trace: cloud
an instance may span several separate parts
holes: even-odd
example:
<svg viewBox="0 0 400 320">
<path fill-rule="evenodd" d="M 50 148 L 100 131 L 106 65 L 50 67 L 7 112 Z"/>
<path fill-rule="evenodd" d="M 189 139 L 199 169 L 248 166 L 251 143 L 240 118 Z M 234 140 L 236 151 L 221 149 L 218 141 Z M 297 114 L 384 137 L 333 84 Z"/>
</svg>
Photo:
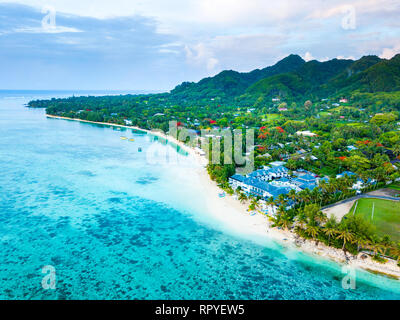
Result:
<svg viewBox="0 0 400 320">
<path fill-rule="evenodd" d="M 215 69 L 215 68 L 219 62 L 219 60 L 213 57 L 207 59 L 207 70 L 211 71 Z"/>
<path fill-rule="evenodd" d="M 351 60 L 355 60 L 357 59 L 353 56 L 348 56 L 346 57 L 342 55 L 340 55 L 335 58 L 340 59 Z"/>
<path fill-rule="evenodd" d="M 13 33 L 48 33 L 52 34 L 63 33 L 73 33 L 82 32 L 84 31 L 75 28 L 60 26 L 56 26 L 52 27 L 48 27 L 46 28 L 40 27 L 20 27 L 16 28 L 11 31 Z"/>
<path fill-rule="evenodd" d="M 218 59 L 215 58 L 213 52 L 203 43 L 198 43 L 197 45 L 191 46 L 185 45 L 184 49 L 186 53 L 186 58 L 189 63 L 192 64 L 199 66 L 205 65 L 208 71 L 213 71 L 218 63 L 219 63 Z"/>
<path fill-rule="evenodd" d="M 152 79 L 153 90 L 162 87 L 172 87 L 181 81 L 199 79 L 224 69 L 244 71 L 265 67 L 292 53 L 298 54 L 303 53 L 306 60 L 316 59 L 320 61 L 337 57 L 358 58 L 363 55 L 374 54 L 388 57 L 397 52 L 400 8 L 400 0 L 339 0 L 331 1 L 309 0 L 283 0 L 274 2 L 262 0 L 147 0 L 143 1 L 121 0 L 13 0 L 13 4 L 4 4 L 7 0 L 0 0 L 0 46 L 5 49 L 0 54 L 0 58 L 20 57 L 26 60 L 28 51 L 31 63 L 35 63 L 41 59 L 52 60 L 62 71 L 63 65 L 78 64 L 74 59 L 97 61 L 100 66 L 110 62 L 115 73 L 120 72 L 128 83 L 134 77 L 145 79 L 151 69 L 157 76 Z M 57 12 L 57 27 L 51 31 L 42 32 L 41 23 L 47 13 L 41 11 L 50 2 Z M 349 22 L 343 28 L 343 20 L 346 16 L 346 8 L 354 8 L 356 16 L 355 24 Z M 97 67 L 96 71 L 100 76 L 102 67 Z M 87 68 L 93 65 L 88 63 Z"/>
<path fill-rule="evenodd" d="M 171 54 L 169 53 L 176 54 L 180 54 L 180 51 L 171 49 L 164 49 L 162 48 L 158 50 L 158 52 L 162 53 Z"/>
<path fill-rule="evenodd" d="M 153 89 L 151 88 L 168 89 L 184 79 L 176 76 L 182 64 L 179 53 L 182 48 L 172 46 L 173 43 L 178 43 L 178 39 L 172 36 L 157 34 L 154 20 L 138 16 L 108 19 L 102 20 L 57 12 L 57 25 L 50 28 L 42 28 L 43 14 L 38 10 L 24 6 L 0 4 L 1 17 L 0 22 L 0 67 L 4 76 L 0 78 L 0 87 L 15 89 L 72 89 L 76 88 L 87 89 Z M 160 52 L 159 49 L 170 50 L 177 50 L 178 54 Z"/>
<path fill-rule="evenodd" d="M 383 50 L 381 54 L 380 53 L 380 58 L 389 59 L 393 58 L 395 55 L 400 53 L 400 43 L 399 43 L 390 48 L 383 48 Z"/>
<path fill-rule="evenodd" d="M 307 62 L 312 60 L 316 60 L 315 59 L 310 52 L 306 52 L 304 56 L 303 55 L 303 59 Z"/>
</svg>

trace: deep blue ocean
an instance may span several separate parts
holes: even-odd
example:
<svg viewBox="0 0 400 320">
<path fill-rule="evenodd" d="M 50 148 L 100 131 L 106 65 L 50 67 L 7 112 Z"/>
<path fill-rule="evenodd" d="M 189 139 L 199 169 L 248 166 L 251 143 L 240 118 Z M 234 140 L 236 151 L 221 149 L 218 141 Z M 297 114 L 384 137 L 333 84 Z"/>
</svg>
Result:
<svg viewBox="0 0 400 320">
<path fill-rule="evenodd" d="M 262 243 L 229 231 L 212 220 L 204 205 L 204 199 L 196 179 L 191 175 L 192 159 L 172 145 L 159 141 L 146 134 L 103 126 L 45 118 L 45 110 L 25 108 L 25 104 L 31 99 L 70 96 L 73 92 L 0 91 L 0 299 L 400 299 L 400 282 L 357 270 L 356 289 L 344 290 L 341 284 L 344 275 L 339 264 L 293 252 L 272 242 Z M 53 265 L 56 273 L 56 289 L 42 288 L 42 266 Z M 178 161 L 162 162 L 148 156 L 150 147 L 157 154 L 174 153 Z M 136 141 L 121 140 L 123 135 Z"/>
</svg>

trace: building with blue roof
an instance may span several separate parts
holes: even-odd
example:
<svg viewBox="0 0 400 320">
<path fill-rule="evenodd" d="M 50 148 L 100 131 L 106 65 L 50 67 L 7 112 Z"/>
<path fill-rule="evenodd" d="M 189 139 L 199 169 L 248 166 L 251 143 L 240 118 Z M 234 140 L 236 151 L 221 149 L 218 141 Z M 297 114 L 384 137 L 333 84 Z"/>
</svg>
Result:
<svg viewBox="0 0 400 320">
<path fill-rule="evenodd" d="M 358 150 L 358 148 L 352 145 L 350 145 L 346 147 L 348 151 L 353 151 Z"/>
<path fill-rule="evenodd" d="M 253 172 L 248 175 L 248 177 L 255 178 L 265 181 L 272 181 L 270 180 L 286 177 L 290 176 L 289 175 L 289 171 L 286 167 L 282 166 L 274 166 L 272 167 L 265 167 L 264 169 L 260 169 Z"/>
<path fill-rule="evenodd" d="M 309 189 L 311 190 L 317 187 L 318 183 L 317 178 L 309 174 L 305 174 L 300 176 L 299 176 L 291 180 L 291 182 L 300 188 L 304 190 L 305 189 Z"/>
<path fill-rule="evenodd" d="M 357 175 L 356 174 L 350 171 L 346 171 L 342 172 L 343 173 L 337 175 L 336 178 L 342 178 L 346 175 L 349 177 L 353 176 Z"/>
<path fill-rule="evenodd" d="M 235 190 L 239 187 L 241 187 L 241 189 L 243 189 L 244 183 L 246 179 L 246 177 L 242 175 L 236 174 L 228 178 L 229 183 L 234 190 Z"/>
</svg>

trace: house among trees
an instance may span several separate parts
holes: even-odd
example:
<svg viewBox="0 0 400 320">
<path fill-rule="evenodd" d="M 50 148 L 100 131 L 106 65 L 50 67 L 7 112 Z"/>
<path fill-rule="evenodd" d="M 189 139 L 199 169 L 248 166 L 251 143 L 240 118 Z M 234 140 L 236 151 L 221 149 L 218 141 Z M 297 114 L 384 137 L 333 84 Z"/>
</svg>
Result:
<svg viewBox="0 0 400 320">
<path fill-rule="evenodd" d="M 337 175 L 336 177 L 337 179 L 345 177 L 347 175 L 349 177 L 356 176 L 356 174 L 350 171 L 346 171 L 342 172 L 343 173 Z"/>
<path fill-rule="evenodd" d="M 297 131 L 296 134 L 297 135 L 312 137 L 317 135 L 316 134 L 311 132 L 307 130 L 305 131 Z"/>
</svg>

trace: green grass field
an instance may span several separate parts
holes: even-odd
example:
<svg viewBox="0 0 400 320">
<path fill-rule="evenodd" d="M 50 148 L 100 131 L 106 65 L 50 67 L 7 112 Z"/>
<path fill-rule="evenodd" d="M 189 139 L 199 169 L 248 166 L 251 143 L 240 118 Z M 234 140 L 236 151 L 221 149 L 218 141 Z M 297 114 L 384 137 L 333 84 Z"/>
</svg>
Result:
<svg viewBox="0 0 400 320">
<path fill-rule="evenodd" d="M 267 120 L 267 121 L 276 120 L 282 117 L 282 115 L 280 114 L 273 113 L 271 114 L 266 114 L 265 117 Z"/>
<path fill-rule="evenodd" d="M 335 124 L 337 127 L 349 126 L 356 127 L 363 127 L 364 125 L 364 124 L 357 122 L 350 122 L 343 120 L 345 121 L 336 121 Z"/>
<path fill-rule="evenodd" d="M 385 235 L 389 235 L 392 240 L 396 242 L 400 242 L 400 202 L 378 199 L 371 199 L 363 198 L 358 200 L 357 208 L 355 214 L 361 216 L 366 220 L 370 222 L 376 226 L 377 233 L 381 236 Z M 348 215 L 352 215 L 354 210 L 355 204 L 354 204 Z M 372 218 L 372 214 L 373 202 L 375 205 L 373 219 Z"/>
</svg>

